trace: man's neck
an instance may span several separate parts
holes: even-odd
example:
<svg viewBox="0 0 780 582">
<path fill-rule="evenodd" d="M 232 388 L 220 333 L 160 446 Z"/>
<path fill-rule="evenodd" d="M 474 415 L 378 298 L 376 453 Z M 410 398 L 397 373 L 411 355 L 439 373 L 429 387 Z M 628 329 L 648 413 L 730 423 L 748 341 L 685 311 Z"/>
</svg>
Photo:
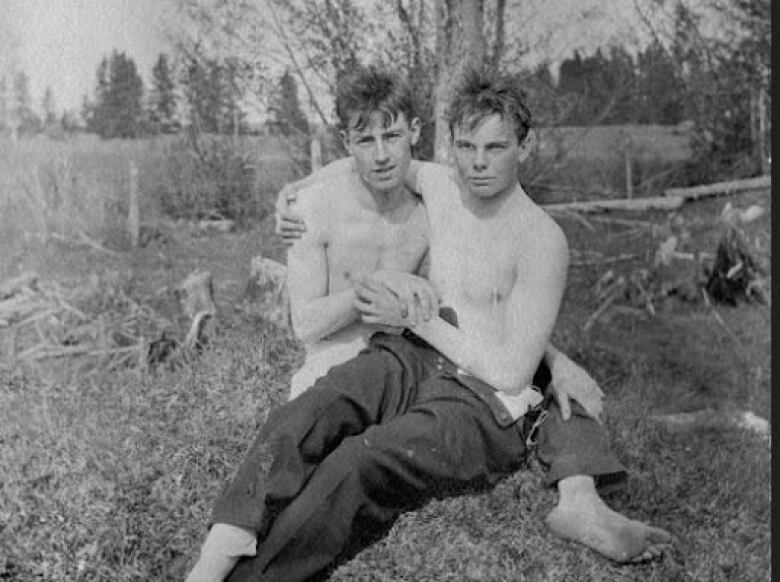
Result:
<svg viewBox="0 0 780 582">
<path fill-rule="evenodd" d="M 410 194 L 409 190 L 402 184 L 398 187 L 392 190 L 384 191 L 377 191 L 361 181 L 363 186 L 362 191 L 361 200 L 367 208 L 381 214 L 391 213 L 401 207 L 409 200 Z"/>
<path fill-rule="evenodd" d="M 517 198 L 521 193 L 519 182 L 516 182 L 512 188 L 509 188 L 493 196 L 487 197 L 479 197 L 470 193 L 465 185 L 461 185 L 461 199 L 465 208 L 480 218 L 488 218 L 500 214 L 507 204 L 511 202 L 513 198 Z"/>
</svg>

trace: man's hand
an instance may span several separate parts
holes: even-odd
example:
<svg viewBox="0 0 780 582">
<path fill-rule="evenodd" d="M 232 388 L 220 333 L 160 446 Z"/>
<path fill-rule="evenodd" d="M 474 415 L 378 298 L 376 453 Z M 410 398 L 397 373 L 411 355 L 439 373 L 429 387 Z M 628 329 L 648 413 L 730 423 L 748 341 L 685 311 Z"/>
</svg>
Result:
<svg viewBox="0 0 780 582">
<path fill-rule="evenodd" d="M 287 246 L 291 246 L 297 240 L 301 238 L 302 233 L 306 231 L 306 226 L 301 216 L 292 209 L 290 205 L 296 201 L 298 188 L 292 183 L 284 186 L 279 193 L 275 207 L 275 216 L 276 222 L 275 229 L 275 233 L 281 237 L 283 241 Z"/>
<path fill-rule="evenodd" d="M 403 312 L 401 303 L 391 291 L 382 285 L 372 281 L 368 276 L 360 275 L 352 277 L 352 282 L 356 297 L 354 304 L 355 309 L 359 312 L 362 322 L 398 328 L 403 328 L 409 325 L 408 314 Z"/>
<path fill-rule="evenodd" d="M 438 298 L 433 288 L 427 280 L 410 274 L 387 270 L 380 270 L 371 275 L 353 277 L 353 286 L 358 298 L 355 306 L 364 322 L 394 326 L 413 327 L 421 320 L 429 320 L 438 310 Z"/>
<path fill-rule="evenodd" d="M 580 366 L 575 363 L 562 353 L 558 352 L 554 360 L 551 369 L 552 378 L 551 385 L 554 397 L 560 408 L 563 419 L 568 420 L 571 415 L 571 404 L 569 400 L 573 399 L 580 403 L 589 415 L 600 422 L 603 409 L 603 402 L 604 394 L 594 379 Z"/>
<path fill-rule="evenodd" d="M 412 327 L 421 320 L 428 321 L 438 312 L 439 300 L 436 291 L 427 279 L 411 274 L 393 270 L 379 269 L 368 277 L 373 283 L 381 285 L 388 289 L 391 293 L 397 297 L 401 305 L 401 311 L 408 321 L 407 326 Z"/>
</svg>

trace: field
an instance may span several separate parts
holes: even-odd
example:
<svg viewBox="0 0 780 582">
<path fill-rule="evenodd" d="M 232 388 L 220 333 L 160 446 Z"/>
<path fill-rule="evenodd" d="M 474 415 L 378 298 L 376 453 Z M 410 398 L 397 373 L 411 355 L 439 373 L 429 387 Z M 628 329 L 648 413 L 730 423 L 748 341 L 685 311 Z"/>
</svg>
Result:
<svg viewBox="0 0 780 582">
<path fill-rule="evenodd" d="M 3 177 L 16 176 L 2 191 L 0 281 L 28 269 L 38 271 L 42 282 L 70 290 L 97 280 L 96 290 L 77 307 L 98 319 L 102 308 L 120 309 L 117 296 L 164 313 L 171 289 L 196 267 L 213 272 L 218 313 L 210 342 L 200 357 L 150 373 L 127 367 L 81 374 L 65 361 L 29 367 L 0 359 L 0 580 L 181 580 L 197 555 L 212 503 L 236 467 L 269 409 L 285 400 L 289 376 L 301 359 L 300 346 L 242 298 L 253 255 L 285 260 L 268 216 L 232 233 L 209 233 L 160 217 L 156 187 L 167 175 L 156 146 L 81 144 L 82 159 L 72 153 L 71 193 L 60 200 L 44 182 L 37 187 L 45 203 L 32 208 L 19 188 L 32 183 L 28 166 L 7 147 L 2 151 Z M 581 547 L 553 538 L 542 521 L 555 502 L 555 492 L 541 488 L 542 471 L 535 463 L 490 488 L 444 495 L 402 515 L 385 536 L 337 566 L 330 580 L 641 581 L 770 580 L 770 444 L 761 436 L 723 421 L 676 429 L 654 419 L 659 415 L 703 410 L 750 411 L 766 419 L 770 406 L 770 307 L 745 301 L 732 308 L 658 293 L 665 281 L 697 277 L 696 262 L 678 258 L 666 267 L 654 267 L 655 250 L 672 234 L 679 235 L 678 251 L 714 253 L 722 228 L 717 220 L 726 198 L 686 204 L 679 212 L 558 218 L 569 238 L 573 262 L 554 342 L 595 376 L 607 394 L 606 421 L 614 450 L 631 472 L 626 488 L 606 498 L 613 508 L 637 519 L 650 521 L 673 532 L 675 543 L 661 561 L 639 566 L 615 566 Z M 125 178 L 114 167 L 124 167 L 131 155 L 141 168 L 142 220 L 161 224 L 165 233 L 132 252 L 123 236 Z M 651 296 L 652 310 L 631 286 L 597 319 L 597 287 L 610 269 L 614 280 L 640 281 Z M 743 227 L 766 261 L 771 261 L 769 213 Z M 258 204 L 267 205 L 284 178 L 272 172 L 256 179 Z M 769 210 L 770 191 L 757 191 L 727 199 L 740 209 L 756 203 Z M 57 148 L 48 145 L 38 159 L 57 160 Z"/>
</svg>

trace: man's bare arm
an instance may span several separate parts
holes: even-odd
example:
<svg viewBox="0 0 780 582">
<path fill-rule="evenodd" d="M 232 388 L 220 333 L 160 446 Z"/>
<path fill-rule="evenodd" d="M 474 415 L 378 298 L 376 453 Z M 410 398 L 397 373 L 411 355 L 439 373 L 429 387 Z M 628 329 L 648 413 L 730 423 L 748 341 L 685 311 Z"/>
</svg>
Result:
<svg viewBox="0 0 780 582">
<path fill-rule="evenodd" d="M 318 198 L 316 192 L 300 204 L 302 213 L 312 225 L 288 251 L 288 287 L 290 295 L 291 316 L 295 335 L 301 341 L 308 344 L 319 340 L 345 327 L 358 319 L 360 313 L 353 307 L 356 297 L 352 289 L 328 295 L 328 276 L 326 254 L 327 233 L 326 228 L 328 212 L 326 201 Z"/>
<path fill-rule="evenodd" d="M 486 382 L 495 388 L 510 394 L 517 394 L 530 383 L 547 346 L 555 323 L 563 294 L 568 263 L 568 250 L 563 234 L 556 231 L 554 235 L 549 237 L 548 243 L 530 251 L 529 255 L 543 257 L 532 266 L 533 273 L 516 286 L 508 298 L 503 337 L 489 343 L 450 325 L 439 317 L 417 324 L 415 332 L 467 372 Z"/>
</svg>

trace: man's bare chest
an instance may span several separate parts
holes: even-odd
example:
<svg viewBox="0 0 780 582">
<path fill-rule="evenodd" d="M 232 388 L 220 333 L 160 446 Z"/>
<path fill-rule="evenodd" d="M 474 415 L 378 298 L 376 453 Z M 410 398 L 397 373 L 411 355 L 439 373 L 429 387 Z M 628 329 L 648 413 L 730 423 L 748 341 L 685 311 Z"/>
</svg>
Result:
<svg viewBox="0 0 780 582">
<path fill-rule="evenodd" d="M 388 220 L 382 217 L 365 218 L 353 216 L 351 220 L 346 220 L 331 230 L 326 250 L 329 263 L 338 271 L 372 271 L 378 269 L 391 269 L 412 272 L 417 268 L 428 247 L 428 231 L 424 212 L 421 208 L 402 220 Z"/>
<path fill-rule="evenodd" d="M 493 305 L 504 302 L 517 284 L 521 284 L 523 279 L 522 265 L 524 260 L 522 250 L 518 245 L 516 236 L 491 229 L 475 229 L 453 222 L 448 226 L 434 230 L 431 240 L 431 276 L 434 283 L 444 293 L 476 305 Z"/>
</svg>

